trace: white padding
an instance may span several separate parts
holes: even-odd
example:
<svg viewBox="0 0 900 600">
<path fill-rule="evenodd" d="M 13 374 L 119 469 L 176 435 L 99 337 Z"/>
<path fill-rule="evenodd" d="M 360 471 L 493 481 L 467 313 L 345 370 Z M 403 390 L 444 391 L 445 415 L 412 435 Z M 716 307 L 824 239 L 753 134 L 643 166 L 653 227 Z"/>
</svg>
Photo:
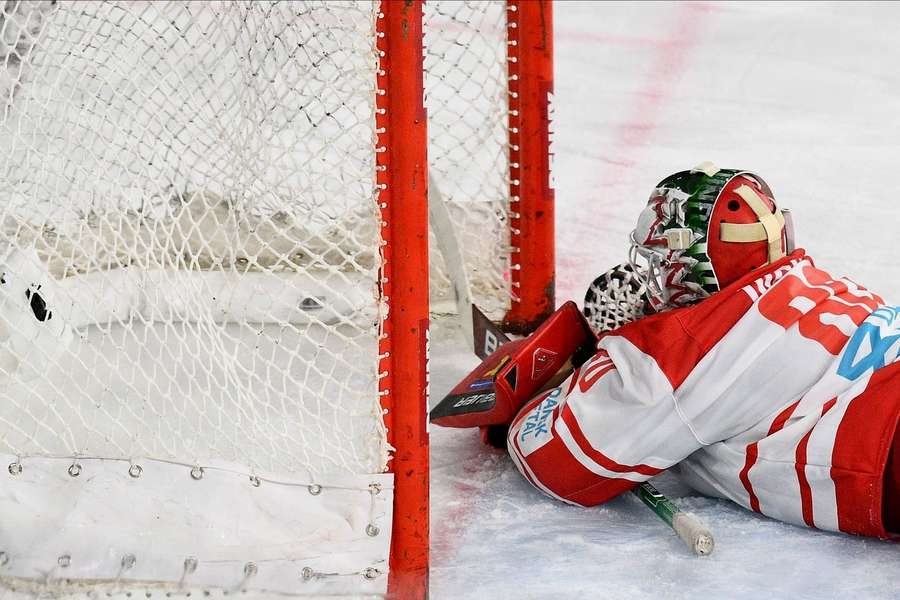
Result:
<svg viewBox="0 0 900 600">
<path fill-rule="evenodd" d="M 709 177 L 712 177 L 720 171 L 720 170 L 713 162 L 709 161 L 705 161 L 694 167 L 691 171 L 693 173 L 702 172 Z"/>
<path fill-rule="evenodd" d="M 201 471 L 188 465 L 150 460 L 127 461 L 80 458 L 21 458 L 0 454 L 0 516 L 0 577 L 6 586 L 51 592 L 76 586 L 101 589 L 139 587 L 138 582 L 151 582 L 154 587 L 194 589 L 240 589 L 299 594 L 382 594 L 386 592 L 393 488 L 391 475 L 345 475 L 311 478 L 283 477 L 265 473 L 252 474 L 233 464 L 206 464 Z M 195 559 L 196 570 L 184 568 Z"/>
</svg>

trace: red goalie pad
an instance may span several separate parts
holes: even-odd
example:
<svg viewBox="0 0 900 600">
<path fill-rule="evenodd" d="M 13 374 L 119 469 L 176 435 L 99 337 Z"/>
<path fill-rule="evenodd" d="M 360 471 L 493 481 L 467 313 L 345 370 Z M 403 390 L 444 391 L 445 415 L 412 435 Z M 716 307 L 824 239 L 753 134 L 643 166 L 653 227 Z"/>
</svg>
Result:
<svg viewBox="0 0 900 600">
<path fill-rule="evenodd" d="M 431 412 L 431 421 L 441 426 L 456 427 L 471 427 L 511 423 L 519 408 L 538 393 L 571 359 L 577 363 L 581 355 L 590 356 L 593 352 L 596 339 L 576 305 L 571 301 L 566 303 L 552 315 L 528 338 L 505 343 L 490 355 L 443 399 Z"/>
</svg>

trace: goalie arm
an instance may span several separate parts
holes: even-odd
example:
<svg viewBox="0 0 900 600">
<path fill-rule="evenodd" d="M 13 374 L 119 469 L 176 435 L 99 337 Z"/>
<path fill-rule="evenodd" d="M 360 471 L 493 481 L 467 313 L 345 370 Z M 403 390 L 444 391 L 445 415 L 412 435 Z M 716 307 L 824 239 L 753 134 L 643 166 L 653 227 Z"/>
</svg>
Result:
<svg viewBox="0 0 900 600">
<path fill-rule="evenodd" d="M 652 357 L 645 355 L 622 336 L 612 335 L 605 337 L 595 355 L 595 339 L 574 303 L 567 303 L 549 318 L 531 337 L 510 342 L 499 340 L 500 345 L 431 412 L 431 420 L 437 425 L 455 427 L 481 427 L 488 432 L 499 432 L 512 423 L 507 439 L 509 452 L 522 473 L 540 490 L 565 501 L 587 505 L 599 504 L 649 479 L 693 452 L 699 444 L 673 408 L 671 385 Z"/>
<path fill-rule="evenodd" d="M 654 361 L 621 337 L 610 336 L 603 339 L 600 350 L 565 381 L 563 385 L 543 392 L 524 406 L 513 422 L 507 438 L 508 451 L 521 473 L 536 487 L 548 495 L 570 503 L 587 506 L 601 504 L 659 474 L 695 451 L 700 445 L 688 426 L 682 421 L 672 400 L 672 387 Z"/>
<path fill-rule="evenodd" d="M 573 368 L 582 364 L 594 353 L 595 341 L 574 306 L 568 303 L 550 318 L 549 323 L 539 330 L 528 345 L 523 339 L 513 343 L 477 309 L 473 307 L 473 326 L 476 354 L 485 361 L 458 386 L 432 413 L 432 420 L 438 424 L 453 426 L 481 426 L 483 442 L 496 447 L 506 447 L 507 434 L 515 409 L 529 399 L 529 394 L 542 398 L 555 393 L 555 389 L 572 375 Z M 693 517 L 683 512 L 645 481 L 632 489 L 636 496 L 676 531 L 683 541 L 698 555 L 710 554 L 714 545 L 710 531 Z M 507 376 L 522 364 L 528 364 L 528 358 L 539 348 L 559 348 L 561 343 L 564 354 L 553 360 L 554 373 L 548 370 L 539 379 L 530 381 L 529 386 L 516 389 L 519 395 L 511 395 L 510 387 L 502 386 L 497 399 L 496 376 L 502 368 Z M 471 392 L 473 388 L 479 389 L 486 383 L 490 384 L 489 394 Z M 633 484 L 625 483 L 620 491 L 627 489 Z M 484 379 L 489 374 L 493 374 L 494 381 Z M 485 396 L 489 397 L 489 402 L 482 402 Z M 526 475 L 533 484 L 535 479 Z"/>
</svg>

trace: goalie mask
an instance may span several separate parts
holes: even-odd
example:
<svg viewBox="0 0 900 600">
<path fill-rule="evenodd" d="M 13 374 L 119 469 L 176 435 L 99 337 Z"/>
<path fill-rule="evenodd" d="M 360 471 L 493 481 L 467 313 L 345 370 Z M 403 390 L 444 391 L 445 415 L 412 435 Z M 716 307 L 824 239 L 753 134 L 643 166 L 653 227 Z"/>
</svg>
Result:
<svg viewBox="0 0 900 600">
<path fill-rule="evenodd" d="M 692 170 L 680 172 L 668 177 L 658 184 L 631 235 L 630 261 L 636 272 L 643 272 L 647 279 L 647 295 L 651 308 L 657 311 L 692 304 L 727 286 L 749 272 L 777 261 L 794 250 L 793 230 L 789 212 L 778 208 L 768 185 L 757 175 L 743 171 L 717 168 L 708 162 Z"/>
</svg>

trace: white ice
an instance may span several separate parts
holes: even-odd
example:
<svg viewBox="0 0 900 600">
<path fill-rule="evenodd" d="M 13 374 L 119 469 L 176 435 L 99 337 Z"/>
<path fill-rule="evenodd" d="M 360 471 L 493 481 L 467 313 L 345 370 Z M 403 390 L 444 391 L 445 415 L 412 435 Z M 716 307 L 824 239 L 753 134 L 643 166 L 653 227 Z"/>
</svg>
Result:
<svg viewBox="0 0 900 600">
<path fill-rule="evenodd" d="M 558 299 L 580 299 L 593 276 L 625 258 L 626 237 L 653 186 L 664 176 L 704 161 L 757 171 L 770 183 L 780 203 L 793 209 L 800 242 L 826 271 L 850 277 L 889 299 L 900 299 L 900 281 L 894 246 L 900 209 L 893 177 L 900 169 L 900 8 L 897 4 L 727 3 L 593 3 L 581 1 L 554 4 L 556 62 L 553 151 L 556 182 Z M 889 598 L 900 598 L 900 546 L 889 543 L 809 530 L 769 520 L 727 502 L 700 497 L 669 475 L 654 483 L 713 528 L 718 544 L 712 557 L 695 559 L 663 524 L 630 495 L 591 510 L 566 506 L 540 495 L 520 477 L 505 454 L 481 446 L 475 431 L 431 428 L 432 493 L 431 596 L 436 599 L 499 598 Z M 438 401 L 475 363 L 452 334 L 438 335 L 432 341 L 432 402 Z"/>
</svg>

